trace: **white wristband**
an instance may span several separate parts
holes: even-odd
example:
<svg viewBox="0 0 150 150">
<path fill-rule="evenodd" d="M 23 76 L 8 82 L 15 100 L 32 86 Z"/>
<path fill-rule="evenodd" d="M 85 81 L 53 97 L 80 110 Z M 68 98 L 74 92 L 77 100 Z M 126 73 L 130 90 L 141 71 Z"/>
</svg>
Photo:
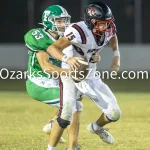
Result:
<svg viewBox="0 0 150 150">
<path fill-rule="evenodd" d="M 121 57 L 120 56 L 120 52 L 118 48 L 117 50 L 114 51 L 114 57 L 117 56 Z"/>
<path fill-rule="evenodd" d="M 66 55 L 65 54 L 62 58 L 62 62 L 65 62 L 66 63 L 69 57 Z"/>
</svg>

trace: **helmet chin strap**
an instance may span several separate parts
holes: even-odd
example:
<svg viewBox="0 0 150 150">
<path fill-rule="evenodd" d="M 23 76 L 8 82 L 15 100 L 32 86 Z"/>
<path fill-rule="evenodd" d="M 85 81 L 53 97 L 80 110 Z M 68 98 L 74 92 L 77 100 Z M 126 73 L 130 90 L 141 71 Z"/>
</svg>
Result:
<svg viewBox="0 0 150 150">
<path fill-rule="evenodd" d="M 53 27 L 53 32 L 59 35 L 59 36 L 63 37 L 65 31 L 64 29 L 64 32 L 60 31 L 58 26 L 56 25 L 54 26 Z"/>
<path fill-rule="evenodd" d="M 49 29 L 45 30 L 55 39 L 57 39 L 55 40 L 59 39 L 59 37 L 58 33 L 54 32 Z"/>
<path fill-rule="evenodd" d="M 58 34 L 60 38 L 64 36 L 64 32 L 58 31 Z"/>
</svg>

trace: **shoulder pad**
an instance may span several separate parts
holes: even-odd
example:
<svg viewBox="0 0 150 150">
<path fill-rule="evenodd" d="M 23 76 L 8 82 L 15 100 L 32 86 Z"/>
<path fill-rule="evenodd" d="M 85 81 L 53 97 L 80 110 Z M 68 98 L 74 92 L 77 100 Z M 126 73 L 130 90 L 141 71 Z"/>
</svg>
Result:
<svg viewBox="0 0 150 150">
<path fill-rule="evenodd" d="M 41 51 L 39 50 L 45 51 L 48 47 L 49 46 L 53 43 L 52 39 L 49 38 L 51 37 L 47 37 L 49 36 L 45 33 L 44 32 L 41 28 L 36 28 L 38 29 L 33 29 L 26 33 L 26 35 L 24 37 L 25 43 L 28 49 L 32 51 Z"/>
</svg>

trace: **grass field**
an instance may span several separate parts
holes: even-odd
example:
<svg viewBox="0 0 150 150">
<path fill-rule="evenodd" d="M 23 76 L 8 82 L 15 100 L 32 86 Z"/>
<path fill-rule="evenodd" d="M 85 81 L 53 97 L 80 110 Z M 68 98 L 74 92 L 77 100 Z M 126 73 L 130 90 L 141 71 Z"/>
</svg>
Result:
<svg viewBox="0 0 150 150">
<path fill-rule="evenodd" d="M 146 93 L 115 93 L 122 111 L 122 116 L 121 120 L 117 122 L 106 126 L 111 129 L 109 130 L 113 135 L 115 139 L 115 143 L 112 145 L 108 145 L 104 143 L 95 135 L 88 132 L 86 128 L 89 123 L 96 120 L 101 112 L 88 98 L 85 98 L 83 102 L 84 106 L 84 110 L 81 116 L 81 121 L 80 136 L 79 140 L 83 150 L 150 150 L 150 94 Z M 42 132 L 42 127 L 46 124 L 48 120 L 54 116 L 56 109 L 36 101 L 28 97 L 28 95 L 24 92 L 15 92 L 11 91 L 9 92 L 0 92 L 0 150 L 46 150 L 48 141 L 48 136 Z M 67 146 L 67 142 L 65 144 L 59 144 L 57 150 L 64 150 Z M 67 140 L 67 133 L 66 131 L 63 136 Z"/>
</svg>

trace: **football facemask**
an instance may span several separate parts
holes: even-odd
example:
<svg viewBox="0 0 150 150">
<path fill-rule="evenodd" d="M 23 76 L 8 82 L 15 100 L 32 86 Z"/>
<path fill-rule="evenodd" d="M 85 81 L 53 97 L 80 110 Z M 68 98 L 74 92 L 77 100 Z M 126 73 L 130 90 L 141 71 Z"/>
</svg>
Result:
<svg viewBox="0 0 150 150">
<path fill-rule="evenodd" d="M 94 34 L 98 36 L 100 36 L 104 38 L 105 37 L 109 37 L 107 36 L 113 35 L 115 29 L 113 21 L 115 20 L 108 20 L 110 21 L 104 20 L 105 21 L 101 20 L 91 19 L 91 23 L 92 23 L 94 27 L 92 31 L 93 33 Z"/>
</svg>

